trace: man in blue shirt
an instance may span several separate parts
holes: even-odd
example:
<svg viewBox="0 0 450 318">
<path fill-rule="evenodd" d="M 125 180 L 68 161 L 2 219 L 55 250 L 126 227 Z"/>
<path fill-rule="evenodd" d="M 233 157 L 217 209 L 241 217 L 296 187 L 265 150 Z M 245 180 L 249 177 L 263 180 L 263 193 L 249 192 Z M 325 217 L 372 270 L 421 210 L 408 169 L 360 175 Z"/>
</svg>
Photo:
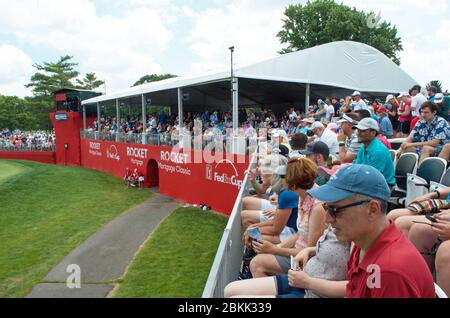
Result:
<svg viewBox="0 0 450 318">
<path fill-rule="evenodd" d="M 429 156 L 437 156 L 442 150 L 445 144 L 449 142 L 450 138 L 450 127 L 447 121 L 441 117 L 437 116 L 437 112 L 438 110 L 436 104 L 429 102 L 424 102 L 421 108 L 421 120 L 419 120 L 409 136 L 401 146 L 401 152 L 415 152 L 420 155 L 420 163 Z"/>
<path fill-rule="evenodd" d="M 380 133 L 388 139 L 392 139 L 393 137 L 393 127 L 391 121 L 387 115 L 388 114 L 388 110 L 384 107 L 380 107 L 377 111 L 378 118 L 380 127 Z"/>
<path fill-rule="evenodd" d="M 383 143 L 376 138 L 380 129 L 378 124 L 373 118 L 363 118 L 356 127 L 358 131 L 358 139 L 363 145 L 360 149 L 355 160 L 354 164 L 363 164 L 371 166 L 375 168 L 381 172 L 385 178 L 387 183 L 391 188 L 395 186 L 396 183 L 394 175 L 394 168 L 393 161 L 388 149 L 383 144 Z"/>
</svg>

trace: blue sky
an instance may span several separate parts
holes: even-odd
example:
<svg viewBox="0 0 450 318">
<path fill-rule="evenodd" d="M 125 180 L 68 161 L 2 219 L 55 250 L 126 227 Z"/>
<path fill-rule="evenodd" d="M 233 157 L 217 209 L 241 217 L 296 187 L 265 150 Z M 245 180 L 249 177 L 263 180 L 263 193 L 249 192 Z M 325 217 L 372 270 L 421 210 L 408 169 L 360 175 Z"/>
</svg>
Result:
<svg viewBox="0 0 450 318">
<path fill-rule="evenodd" d="M 228 46 L 236 46 L 235 58 L 238 65 L 252 63 L 275 56 L 282 47 L 275 36 L 281 27 L 284 9 L 288 4 L 303 3 L 307 1 L 268 0 L 107 0 L 0 0 L 0 94 L 25 96 L 31 93 L 23 87 L 35 70 L 32 65 L 46 61 L 55 61 L 62 55 L 73 55 L 81 73 L 94 72 L 105 81 L 108 93 L 127 88 L 143 75 L 154 73 L 171 73 L 179 75 L 191 75 L 228 68 L 229 60 Z M 450 26 L 450 6 L 447 0 L 434 0 L 432 4 L 422 0 L 399 1 L 383 0 L 343 0 L 344 3 L 362 10 L 379 12 L 383 18 L 395 24 L 403 41 L 404 50 L 400 55 L 402 59 L 402 68 L 423 85 L 433 79 L 440 79 L 446 88 L 450 88 L 450 44 L 448 33 Z"/>
</svg>

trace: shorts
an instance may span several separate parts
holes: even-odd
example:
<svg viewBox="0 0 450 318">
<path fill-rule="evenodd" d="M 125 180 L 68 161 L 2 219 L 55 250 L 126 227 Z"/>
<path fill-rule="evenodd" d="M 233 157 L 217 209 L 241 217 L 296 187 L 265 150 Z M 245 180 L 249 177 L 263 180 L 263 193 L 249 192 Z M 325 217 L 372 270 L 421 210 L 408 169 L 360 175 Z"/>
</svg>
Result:
<svg viewBox="0 0 450 318">
<path fill-rule="evenodd" d="M 280 240 L 281 242 L 284 241 L 293 235 L 297 233 L 297 231 L 291 227 L 285 226 L 283 230 L 280 234 Z"/>
<path fill-rule="evenodd" d="M 139 182 L 143 182 L 144 181 L 144 177 L 139 177 L 138 180 Z"/>
<path fill-rule="evenodd" d="M 262 199 L 261 202 L 261 211 L 264 211 L 268 209 L 275 208 L 276 208 L 276 205 L 271 204 L 269 200 Z"/>
<path fill-rule="evenodd" d="M 410 132 L 411 121 L 405 121 L 400 123 L 401 125 L 401 130 L 403 134 L 409 134 Z"/>
<path fill-rule="evenodd" d="M 278 255 L 274 255 L 279 265 L 282 270 L 283 273 L 288 273 L 289 270 L 291 265 L 290 262 L 290 257 L 282 256 Z"/>
<path fill-rule="evenodd" d="M 286 275 L 280 275 L 274 277 L 275 282 L 277 291 L 277 298 L 304 298 L 306 293 L 305 289 L 301 288 L 296 288 L 289 285 L 288 280 L 288 276 Z"/>
<path fill-rule="evenodd" d="M 397 131 L 399 127 L 400 122 L 398 120 L 394 119 L 390 119 L 391 121 L 392 127 L 394 131 Z"/>
</svg>

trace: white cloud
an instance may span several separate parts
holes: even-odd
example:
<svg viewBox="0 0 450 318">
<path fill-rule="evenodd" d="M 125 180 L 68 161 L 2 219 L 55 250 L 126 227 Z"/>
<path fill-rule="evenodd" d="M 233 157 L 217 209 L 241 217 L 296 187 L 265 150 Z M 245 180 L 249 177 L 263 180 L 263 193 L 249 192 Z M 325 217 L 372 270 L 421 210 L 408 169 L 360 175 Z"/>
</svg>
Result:
<svg viewBox="0 0 450 318">
<path fill-rule="evenodd" d="M 200 57 L 200 61 L 192 64 L 191 71 L 195 73 L 209 70 L 213 68 L 223 68 L 228 66 L 230 60 L 228 47 L 235 45 L 235 65 L 247 64 L 275 56 L 281 47 L 276 36 L 282 25 L 281 17 L 284 10 L 284 5 L 287 1 L 274 2 L 269 0 L 255 2 L 248 0 L 240 1 L 235 0 L 222 9 L 210 9 L 197 14 L 195 18 L 195 26 L 187 40 L 191 50 Z"/>
<path fill-rule="evenodd" d="M 7 44 L 0 44 L 0 69 L 2 73 L 0 77 L 0 94 L 5 95 L 14 95 L 22 97 L 29 94 L 29 90 L 23 86 L 28 82 L 30 77 L 33 73 L 34 69 L 32 66 L 32 60 L 26 53 L 14 46 Z"/>
<path fill-rule="evenodd" d="M 105 15 L 99 15 L 93 3 L 87 0 L 74 0 L 68 1 L 46 0 L 34 1 L 20 0 L 13 3 L 0 2 L 0 29 L 6 33 L 29 45 L 48 49 L 61 55 L 69 54 L 75 56 L 75 61 L 80 62 L 79 68 L 82 73 L 95 72 L 108 83 L 108 91 L 117 90 L 131 85 L 142 76 L 148 73 L 157 73 L 161 71 L 161 67 L 156 60 L 168 49 L 169 41 L 173 35 L 167 26 L 168 22 L 157 9 L 144 7 L 125 9 L 119 16 Z"/>
</svg>

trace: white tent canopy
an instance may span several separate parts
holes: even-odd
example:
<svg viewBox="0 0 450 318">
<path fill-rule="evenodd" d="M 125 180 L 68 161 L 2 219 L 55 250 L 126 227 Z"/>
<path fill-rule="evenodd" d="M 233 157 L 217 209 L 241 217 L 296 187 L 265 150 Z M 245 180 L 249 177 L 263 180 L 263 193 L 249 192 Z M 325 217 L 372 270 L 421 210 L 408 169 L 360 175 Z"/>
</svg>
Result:
<svg viewBox="0 0 450 318">
<path fill-rule="evenodd" d="M 322 86 L 322 91 L 331 94 L 336 94 L 336 89 L 353 90 L 358 90 L 365 94 L 373 96 L 406 91 L 418 82 L 416 81 L 382 53 L 374 48 L 362 43 L 347 41 L 338 41 L 279 56 L 254 64 L 235 69 L 235 77 L 242 79 L 304 84 L 311 84 L 311 94 L 322 97 L 326 96 L 314 92 L 314 85 Z M 179 77 L 157 82 L 136 86 L 120 92 L 104 95 L 83 101 L 83 105 L 140 95 L 182 88 L 206 85 L 230 80 L 230 71 L 225 71 L 193 77 Z"/>
</svg>

